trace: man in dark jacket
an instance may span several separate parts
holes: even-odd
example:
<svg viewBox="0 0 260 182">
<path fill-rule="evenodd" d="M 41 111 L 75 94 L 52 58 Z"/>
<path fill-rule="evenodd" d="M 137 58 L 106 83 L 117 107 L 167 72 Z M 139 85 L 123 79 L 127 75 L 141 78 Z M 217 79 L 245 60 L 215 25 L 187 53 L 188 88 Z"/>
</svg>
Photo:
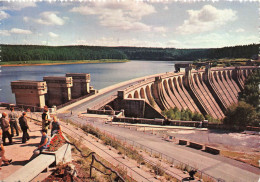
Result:
<svg viewBox="0 0 260 182">
<path fill-rule="evenodd" d="M 22 141 L 22 143 L 26 143 L 26 141 L 30 139 L 27 129 L 28 131 L 29 127 L 27 123 L 26 112 L 23 112 L 22 116 L 19 118 L 19 123 L 21 128 L 23 132 Z"/>
<path fill-rule="evenodd" d="M 48 130 L 48 126 L 50 125 L 51 119 L 48 111 L 48 107 L 46 106 L 44 106 L 44 110 L 42 114 L 42 131 L 44 128 L 47 132 Z"/>
<path fill-rule="evenodd" d="M 9 140 L 9 144 L 12 144 L 12 137 L 10 133 L 9 134 L 10 125 L 8 120 L 7 119 L 7 113 L 3 112 L 5 113 L 2 113 L 2 118 L 0 119 L 0 123 L 2 130 L 2 135 L 3 145 L 6 145 L 6 142 L 5 141 L 7 136 Z"/>
</svg>

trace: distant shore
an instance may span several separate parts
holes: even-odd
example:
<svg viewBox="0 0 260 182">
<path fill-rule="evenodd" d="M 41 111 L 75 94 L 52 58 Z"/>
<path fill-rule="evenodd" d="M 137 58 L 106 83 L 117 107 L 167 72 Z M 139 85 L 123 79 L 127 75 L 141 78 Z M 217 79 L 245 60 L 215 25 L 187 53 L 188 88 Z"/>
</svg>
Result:
<svg viewBox="0 0 260 182">
<path fill-rule="evenodd" d="M 9 66 L 34 66 L 51 65 L 55 65 L 72 64 L 82 64 L 99 63 L 120 63 L 129 62 L 129 60 L 120 60 L 112 59 L 110 60 L 84 60 L 66 61 L 18 61 L 4 62 L 0 62 L 0 66 L 6 67 Z"/>
</svg>

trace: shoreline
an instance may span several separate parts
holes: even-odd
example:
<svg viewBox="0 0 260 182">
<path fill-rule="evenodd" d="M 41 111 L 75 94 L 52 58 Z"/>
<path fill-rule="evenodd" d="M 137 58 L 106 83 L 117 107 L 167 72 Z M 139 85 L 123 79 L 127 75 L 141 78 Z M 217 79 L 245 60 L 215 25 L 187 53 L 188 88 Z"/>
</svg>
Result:
<svg viewBox="0 0 260 182">
<path fill-rule="evenodd" d="M 0 63 L 0 67 L 4 67 L 21 66 L 38 66 L 53 65 L 57 65 L 74 64 L 85 64 L 102 63 L 122 63 L 129 62 L 129 60 L 113 60 L 109 61 L 111 60 L 103 61 L 98 60 L 94 60 L 92 61 L 84 61 L 68 62 L 59 62 L 61 63 L 57 62 L 51 63 L 52 62 L 46 63 L 30 63 L 26 64 L 28 63 L 14 64 L 1 64 L 1 61 Z"/>
</svg>

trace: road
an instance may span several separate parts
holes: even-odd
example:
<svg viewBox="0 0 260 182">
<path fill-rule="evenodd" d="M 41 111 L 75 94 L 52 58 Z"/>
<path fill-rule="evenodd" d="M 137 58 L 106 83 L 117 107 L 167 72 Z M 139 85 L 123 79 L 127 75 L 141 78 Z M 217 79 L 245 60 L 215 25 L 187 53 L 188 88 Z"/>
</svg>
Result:
<svg viewBox="0 0 260 182">
<path fill-rule="evenodd" d="M 110 132 L 114 134 L 119 135 L 143 145 L 178 160 L 198 169 L 216 178 L 220 178 L 226 181 L 231 182 L 258 182 L 260 174 L 260 169 L 241 162 L 230 159 L 225 157 L 213 155 L 200 151 L 186 147 L 177 145 L 163 140 L 158 136 L 146 134 L 142 132 L 138 131 L 129 130 L 129 129 L 116 126 L 111 126 L 97 121 L 97 118 L 88 119 L 88 121 L 81 119 L 76 116 L 72 116 L 70 119 L 77 123 L 83 123 L 89 122 L 100 129 Z"/>
<path fill-rule="evenodd" d="M 57 113 L 62 113 L 65 111 L 71 111 L 71 110 L 76 113 L 80 113 L 85 112 L 87 108 L 91 108 L 96 105 L 104 102 L 104 100 L 106 100 L 113 96 L 116 96 L 118 90 L 123 90 L 144 80 L 150 79 L 155 77 L 158 76 L 164 75 L 164 73 L 160 74 L 157 74 L 138 78 L 127 81 L 107 87 L 103 89 L 99 90 L 99 93 L 95 95 L 88 97 L 90 98 L 83 99 L 83 101 L 81 101 L 77 102 L 58 110 Z"/>
<path fill-rule="evenodd" d="M 214 177 L 223 179 L 227 181 L 236 182 L 254 182 L 258 181 L 260 174 L 260 170 L 247 164 L 230 159 L 220 156 L 211 155 L 204 152 L 193 149 L 187 147 L 183 147 L 166 142 L 159 138 L 153 135 L 149 135 L 139 132 L 113 126 L 105 125 L 98 122 L 94 122 L 94 125 L 101 129 L 101 130 L 105 130 L 115 134 L 123 136 L 128 139 L 132 140 L 162 153 L 197 168 L 202 171 Z M 58 115 L 61 118 L 69 119 L 77 123 L 86 123 L 86 120 L 78 118 L 78 114 L 86 111 L 87 108 L 90 108 L 112 96 L 117 94 L 117 90 L 121 90 L 139 82 L 143 77 L 134 81 L 126 82 L 125 83 L 111 88 L 101 92 L 97 95 L 83 103 L 78 104 L 74 104 L 66 110 L 73 110 L 73 115 L 68 114 L 60 112 Z"/>
</svg>

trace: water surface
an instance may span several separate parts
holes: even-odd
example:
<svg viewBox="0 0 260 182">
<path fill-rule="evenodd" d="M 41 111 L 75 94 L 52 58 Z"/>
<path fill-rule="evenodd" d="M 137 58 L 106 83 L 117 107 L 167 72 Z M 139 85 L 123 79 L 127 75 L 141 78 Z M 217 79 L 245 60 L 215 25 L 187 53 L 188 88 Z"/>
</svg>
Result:
<svg viewBox="0 0 260 182">
<path fill-rule="evenodd" d="M 38 66 L 21 66 L 5 67 L 1 67 L 0 78 L 0 102 L 15 103 L 15 99 L 14 94 L 11 93 L 11 87 L 10 85 L 11 81 L 20 80 L 43 80 L 43 76 L 65 76 L 66 73 L 91 73 L 91 80 L 90 85 L 94 86 L 95 89 L 101 89 L 106 87 L 120 82 L 129 80 L 135 78 L 154 74 L 174 71 L 174 61 L 129 61 L 131 62 L 119 63 L 103 63 L 81 64 L 50 65 Z"/>
</svg>

